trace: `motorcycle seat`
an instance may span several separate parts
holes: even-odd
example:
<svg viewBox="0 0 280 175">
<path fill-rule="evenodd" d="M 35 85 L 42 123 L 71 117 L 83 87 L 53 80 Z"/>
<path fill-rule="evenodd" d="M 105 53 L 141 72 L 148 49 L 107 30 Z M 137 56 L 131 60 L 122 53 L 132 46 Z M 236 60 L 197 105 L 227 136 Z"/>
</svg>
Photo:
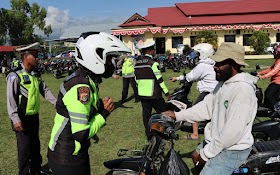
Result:
<svg viewBox="0 0 280 175">
<path fill-rule="evenodd" d="M 254 152 L 256 154 L 265 152 L 278 151 L 280 150 L 280 140 L 272 140 L 270 141 L 265 141 L 255 142 L 252 148 L 252 152 Z"/>
</svg>

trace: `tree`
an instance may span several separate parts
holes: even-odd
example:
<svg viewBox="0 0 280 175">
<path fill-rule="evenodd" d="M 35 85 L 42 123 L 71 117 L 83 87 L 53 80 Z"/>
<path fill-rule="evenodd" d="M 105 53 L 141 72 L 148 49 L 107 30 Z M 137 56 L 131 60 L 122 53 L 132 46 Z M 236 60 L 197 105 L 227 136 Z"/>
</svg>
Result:
<svg viewBox="0 0 280 175">
<path fill-rule="evenodd" d="M 211 44 L 214 48 L 217 48 L 218 47 L 217 36 L 213 31 L 203 31 L 199 32 L 195 40 L 195 44 L 203 43 L 207 43 Z"/>
<path fill-rule="evenodd" d="M 0 11 L 0 25 L 1 23 L 0 28 L 0 45 L 2 45 L 6 42 L 7 38 L 6 39 L 7 35 L 6 36 L 8 25 L 7 26 L 8 17 L 7 10 L 3 8 L 1 8 Z"/>
<path fill-rule="evenodd" d="M 269 47 L 270 43 L 270 39 L 268 35 L 265 33 L 261 31 L 254 31 L 252 35 L 249 39 L 249 43 L 254 49 L 258 54 L 264 54 L 265 52 L 265 48 L 268 47 Z"/>
<path fill-rule="evenodd" d="M 46 15 L 47 17 L 47 12 L 45 8 L 44 7 L 40 7 L 37 3 L 33 3 L 30 7 L 30 5 L 27 0 L 10 0 L 11 8 L 11 10 L 4 10 L 6 16 L 3 17 L 5 28 L 6 33 L 4 34 L 10 36 L 10 40 L 13 45 L 29 44 L 41 40 L 40 36 L 34 34 L 35 29 L 38 30 L 36 29 L 43 31 L 46 36 L 47 34 L 47 36 L 52 33 L 52 30 L 50 25 L 46 26 L 45 21 Z"/>
</svg>

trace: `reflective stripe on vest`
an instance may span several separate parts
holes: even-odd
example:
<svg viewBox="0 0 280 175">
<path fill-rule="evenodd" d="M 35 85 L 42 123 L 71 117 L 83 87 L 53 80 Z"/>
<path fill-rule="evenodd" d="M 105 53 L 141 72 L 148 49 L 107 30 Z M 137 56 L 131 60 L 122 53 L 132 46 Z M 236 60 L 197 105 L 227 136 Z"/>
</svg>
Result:
<svg viewBox="0 0 280 175">
<path fill-rule="evenodd" d="M 55 124 L 54 126 L 51 134 L 51 138 L 49 144 L 49 146 L 50 150 L 54 151 L 55 146 L 57 143 L 58 138 L 61 133 L 65 127 L 69 120 L 69 119 L 62 116 L 58 114 L 56 114 L 55 119 Z M 54 127 L 57 126 L 59 127 Z"/>
<path fill-rule="evenodd" d="M 39 85 L 39 81 L 36 77 L 29 74 L 25 71 L 24 71 L 21 70 L 16 72 L 18 75 L 20 79 L 20 89 L 19 104 L 19 111 L 24 114 L 27 115 L 33 115 L 38 113 L 39 112 L 40 104 L 40 96 Z"/>
</svg>

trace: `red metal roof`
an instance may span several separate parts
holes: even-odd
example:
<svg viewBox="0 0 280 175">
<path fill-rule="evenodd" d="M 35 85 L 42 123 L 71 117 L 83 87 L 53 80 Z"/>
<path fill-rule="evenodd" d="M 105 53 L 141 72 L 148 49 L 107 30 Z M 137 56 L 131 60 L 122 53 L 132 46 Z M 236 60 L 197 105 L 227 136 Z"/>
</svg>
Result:
<svg viewBox="0 0 280 175">
<path fill-rule="evenodd" d="M 231 25 L 240 24 L 252 24 L 275 23 L 280 23 L 280 5 L 275 5 L 275 0 L 236 0 L 234 1 L 203 2 L 187 3 L 177 3 L 175 7 L 170 7 L 148 8 L 148 15 L 144 17 L 151 22 L 146 24 L 146 25 L 155 24 L 155 26 L 170 27 L 174 26 L 203 25 L 223 25 L 227 24 Z M 145 24 L 142 20 L 142 23 L 136 21 L 132 21 L 120 25 L 120 27 L 139 26 L 145 25 Z"/>
<path fill-rule="evenodd" d="M 176 26 L 181 25 L 186 22 L 187 22 L 188 18 L 175 7 L 162 7 L 160 8 L 149 8 L 148 10 L 148 14 L 145 18 L 152 22 L 153 22 L 157 25 L 155 26 L 167 26 L 164 24 L 172 24 L 172 26 Z"/>
<path fill-rule="evenodd" d="M 276 14 L 270 13 L 266 14 L 261 14 L 263 15 L 256 14 L 236 15 L 218 16 L 212 17 L 214 16 L 195 16 L 190 19 L 188 18 L 179 18 L 175 20 L 164 20 L 167 18 L 171 18 L 170 15 L 163 16 L 161 19 L 153 18 L 154 19 L 150 18 L 152 21 L 156 21 L 157 26 L 167 27 L 170 26 L 178 26 L 199 25 L 223 25 L 230 24 L 228 25 L 237 24 L 255 24 L 260 23 L 258 24 L 269 23 L 279 23 L 280 19 L 280 13 Z"/>
<path fill-rule="evenodd" d="M 131 21 L 133 22 L 126 23 L 119 25 L 119 27 L 123 27 L 134 26 L 144 26 L 155 25 L 155 24 L 151 22 L 147 22 L 139 20 L 135 20 L 137 21 Z"/>
<path fill-rule="evenodd" d="M 11 52 L 16 51 L 14 50 L 18 47 L 16 46 L 0 46 L 0 52 Z"/>
<path fill-rule="evenodd" d="M 280 5 L 277 5 L 276 1 L 274 0 L 238 0 L 234 1 L 223 1 L 209 2 L 187 3 L 179 3 L 175 4 L 178 8 L 180 10 L 188 16 L 193 15 L 204 15 L 223 14 L 234 14 L 247 13 L 274 12 L 278 12 L 279 14 L 280 9 Z"/>
</svg>

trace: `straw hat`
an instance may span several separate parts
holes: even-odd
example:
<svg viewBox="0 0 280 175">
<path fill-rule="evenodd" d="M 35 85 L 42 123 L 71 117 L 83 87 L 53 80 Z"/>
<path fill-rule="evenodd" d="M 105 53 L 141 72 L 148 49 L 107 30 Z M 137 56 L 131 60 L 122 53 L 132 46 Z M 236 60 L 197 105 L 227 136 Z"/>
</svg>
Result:
<svg viewBox="0 0 280 175">
<path fill-rule="evenodd" d="M 230 42 L 223 42 L 220 46 L 216 52 L 213 56 L 210 56 L 210 58 L 216 62 L 221 62 L 227 59 L 231 59 L 235 61 L 237 64 L 245 66 L 250 66 L 246 63 L 245 62 L 244 58 L 245 54 L 245 49 L 243 46 Z"/>
</svg>

